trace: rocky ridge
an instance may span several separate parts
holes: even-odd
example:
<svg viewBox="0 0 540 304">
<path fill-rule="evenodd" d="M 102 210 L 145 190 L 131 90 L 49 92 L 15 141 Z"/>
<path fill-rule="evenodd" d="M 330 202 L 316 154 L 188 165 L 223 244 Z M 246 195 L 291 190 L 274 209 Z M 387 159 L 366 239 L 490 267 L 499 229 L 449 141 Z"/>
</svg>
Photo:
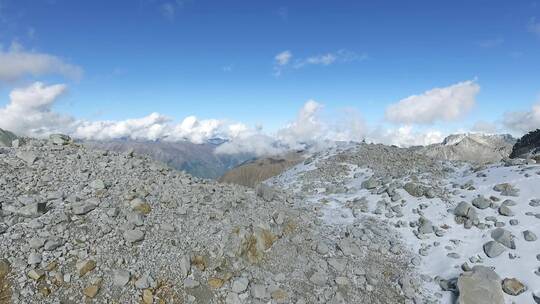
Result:
<svg viewBox="0 0 540 304">
<path fill-rule="evenodd" d="M 511 135 L 505 134 L 489 135 L 473 133 L 467 134 L 457 134 L 451 135 L 445 138 L 442 143 L 419 147 L 414 148 L 417 152 L 431 157 L 445 160 L 464 161 L 476 163 L 490 163 L 497 162 L 509 156 L 512 150 L 512 147 L 516 141 Z"/>
<path fill-rule="evenodd" d="M 413 252 L 409 265 L 415 271 L 420 273 L 421 285 L 429 289 L 437 303 L 454 303 L 457 297 L 460 304 L 497 303 L 538 303 L 540 287 L 540 251 L 536 234 L 540 231 L 540 192 L 537 186 L 540 181 L 540 166 L 533 163 L 508 161 L 493 164 L 488 166 L 438 160 L 416 153 L 412 150 L 380 145 L 353 144 L 348 146 L 337 147 L 318 153 L 301 164 L 268 181 L 269 185 L 286 191 L 315 210 L 322 221 L 333 227 L 347 227 L 361 224 L 374 219 L 396 230 L 408 249 Z"/>
<path fill-rule="evenodd" d="M 220 184 L 192 177 L 130 152 L 124 153 L 90 149 L 72 142 L 67 136 L 54 135 L 48 140 L 27 139 L 19 148 L 0 148 L 0 268 L 1 298 L 13 303 L 225 303 L 425 303 L 434 302 L 424 291 L 417 274 L 411 266 L 412 253 L 405 248 L 395 230 L 386 222 L 375 218 L 345 226 L 329 225 L 318 217 L 319 211 L 296 197 L 270 187 L 259 188 L 255 191 L 240 186 Z"/>
<path fill-rule="evenodd" d="M 513 147 L 509 158 L 532 158 L 540 162 L 540 129 L 530 132 L 519 139 Z"/>
</svg>

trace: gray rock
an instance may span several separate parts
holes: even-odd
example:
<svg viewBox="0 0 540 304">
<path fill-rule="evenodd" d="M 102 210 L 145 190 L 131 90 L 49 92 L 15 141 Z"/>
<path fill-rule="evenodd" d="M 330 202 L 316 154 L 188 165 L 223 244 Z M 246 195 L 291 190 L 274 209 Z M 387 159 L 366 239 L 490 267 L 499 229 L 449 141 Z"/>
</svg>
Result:
<svg viewBox="0 0 540 304">
<path fill-rule="evenodd" d="M 225 304 L 242 304 L 242 302 L 239 297 L 236 293 L 231 292 L 229 293 L 228 293 L 225 299 Z"/>
<path fill-rule="evenodd" d="M 49 137 L 49 141 L 54 145 L 66 145 L 72 142 L 72 140 L 69 136 L 61 134 L 51 134 Z"/>
<path fill-rule="evenodd" d="M 454 210 L 454 215 L 469 218 L 472 211 L 473 212 L 475 213 L 475 211 L 472 207 L 472 205 L 466 202 L 460 202 L 456 207 Z"/>
<path fill-rule="evenodd" d="M 237 278 L 232 284 L 232 291 L 236 293 L 240 293 L 244 292 L 247 288 L 249 284 L 249 280 L 248 279 L 244 277 L 239 277 L 241 278 Z"/>
<path fill-rule="evenodd" d="M 97 206 L 90 201 L 82 201 L 84 202 L 80 202 L 73 204 L 72 209 L 73 214 L 78 215 L 83 215 L 88 213 L 96 208 Z"/>
<path fill-rule="evenodd" d="M 269 298 L 269 296 L 267 290 L 265 286 L 261 284 L 252 284 L 251 289 L 251 295 L 256 299 L 265 299 Z"/>
<path fill-rule="evenodd" d="M 500 282 L 500 278 L 494 271 L 487 267 L 481 266 L 475 266 L 471 271 L 462 273 L 458 279 L 457 285 L 459 292 L 458 302 L 461 304 L 504 304 L 504 297 Z"/>
<path fill-rule="evenodd" d="M 151 287 L 153 280 L 153 279 L 150 275 L 146 274 L 145 274 L 135 281 L 135 287 L 139 289 L 146 289 Z"/>
<path fill-rule="evenodd" d="M 97 179 L 93 181 L 88 185 L 93 189 L 96 190 L 102 190 L 106 188 L 106 186 L 104 182 L 100 179 Z"/>
<path fill-rule="evenodd" d="M 122 287 L 126 285 L 129 281 L 130 279 L 130 275 L 129 271 L 121 270 L 117 270 L 113 272 L 113 285 L 118 287 Z"/>
<path fill-rule="evenodd" d="M 514 238 L 511 233 L 507 230 L 502 228 L 496 228 L 498 229 L 494 229 L 491 233 L 491 237 L 496 241 L 501 244 L 510 249 L 514 249 L 516 248 L 514 240 Z"/>
<path fill-rule="evenodd" d="M 32 165 L 38 159 L 36 153 L 35 153 L 31 151 L 18 151 L 16 154 L 16 156 L 20 159 L 24 161 L 29 165 Z"/>
<path fill-rule="evenodd" d="M 201 284 L 199 282 L 190 278 L 186 278 L 183 283 L 184 287 L 190 289 L 192 289 L 197 287 Z"/>
<path fill-rule="evenodd" d="M 328 279 L 326 274 L 321 272 L 315 272 L 310 276 L 309 280 L 314 284 L 321 287 L 326 285 L 327 279 Z"/>
<path fill-rule="evenodd" d="M 434 231 L 434 227 L 431 221 L 423 217 L 420 217 L 419 221 L 418 232 L 420 234 L 426 234 L 433 233 Z"/>
<path fill-rule="evenodd" d="M 33 252 L 28 256 L 27 264 L 28 263 L 29 265 L 33 265 L 41 263 L 42 259 L 42 258 L 41 254 Z"/>
<path fill-rule="evenodd" d="M 507 206 L 505 205 L 501 205 L 499 208 L 499 214 L 503 215 L 504 216 L 514 216 L 514 214 L 512 210 Z"/>
<path fill-rule="evenodd" d="M 537 236 L 531 231 L 529 230 L 525 230 L 527 231 L 523 231 L 523 235 L 525 240 L 531 242 L 532 242 L 537 240 Z"/>
<path fill-rule="evenodd" d="M 488 257 L 492 258 L 496 257 L 500 255 L 505 251 L 505 247 L 499 243 L 494 241 L 490 241 L 486 243 L 485 243 L 483 247 L 485 253 Z"/>
<path fill-rule="evenodd" d="M 125 240 L 128 242 L 133 243 L 140 241 L 144 239 L 145 234 L 142 230 L 136 229 L 132 230 L 129 230 L 125 231 L 123 235 Z"/>
<path fill-rule="evenodd" d="M 503 183 L 494 186 L 493 190 L 501 193 L 501 195 L 506 196 L 518 196 L 519 194 L 519 189 L 516 189 L 515 187 L 508 183 Z"/>
<path fill-rule="evenodd" d="M 478 196 L 478 197 L 474 199 L 473 198 L 472 205 L 479 209 L 484 209 L 488 208 L 491 204 L 491 201 L 488 199 L 482 196 Z"/>
<path fill-rule="evenodd" d="M 35 237 L 37 238 L 32 238 L 29 242 L 29 246 L 34 249 L 38 249 L 44 246 L 46 240 L 43 238 Z"/>
<path fill-rule="evenodd" d="M 404 185 L 404 190 L 406 190 L 411 196 L 418 197 L 423 197 L 426 192 L 424 187 L 415 183 L 410 182 Z"/>
<path fill-rule="evenodd" d="M 52 251 L 56 249 L 62 245 L 62 244 L 61 240 L 57 239 L 49 239 L 51 240 L 47 240 L 44 245 L 44 250 L 48 251 Z"/>
<path fill-rule="evenodd" d="M 504 292 L 510 295 L 515 296 L 519 295 L 526 291 L 528 289 L 527 288 L 523 283 L 518 280 L 514 278 L 505 278 L 502 283 L 502 288 Z"/>
<path fill-rule="evenodd" d="M 369 190 L 374 189 L 380 186 L 380 182 L 376 179 L 372 177 L 362 182 L 361 186 L 363 189 L 367 189 Z"/>
</svg>

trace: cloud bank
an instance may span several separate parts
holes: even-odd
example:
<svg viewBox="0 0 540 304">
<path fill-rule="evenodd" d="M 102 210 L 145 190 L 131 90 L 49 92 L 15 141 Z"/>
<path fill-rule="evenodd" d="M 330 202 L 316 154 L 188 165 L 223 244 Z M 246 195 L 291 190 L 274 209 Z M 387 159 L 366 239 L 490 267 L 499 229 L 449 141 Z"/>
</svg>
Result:
<svg viewBox="0 0 540 304">
<path fill-rule="evenodd" d="M 540 128 L 540 100 L 528 111 L 508 112 L 504 114 L 503 122 L 504 126 L 511 130 L 522 133 L 525 133 Z"/>
<path fill-rule="evenodd" d="M 258 155 L 278 154 L 291 149 L 303 149 L 307 147 L 323 147 L 336 141 L 365 141 L 404 146 L 426 145 L 441 142 L 446 134 L 436 129 L 429 128 L 429 124 L 436 121 L 449 121 L 461 118 L 474 105 L 479 86 L 475 81 L 466 81 L 448 87 L 432 89 L 420 95 L 411 96 L 390 105 L 387 109 L 387 119 L 401 124 L 397 126 L 382 124 L 371 126 L 367 125 L 359 112 L 352 109 L 345 109 L 340 113 L 329 115 L 322 115 L 326 110 L 322 104 L 314 100 L 308 100 L 299 110 L 295 118 L 274 132 L 267 133 L 260 127 L 250 127 L 240 122 L 229 121 L 224 119 L 200 119 L 195 116 L 188 116 L 179 121 L 159 113 L 152 113 L 144 117 L 121 120 L 99 120 L 95 121 L 80 119 L 54 111 L 54 106 L 68 90 L 65 84 L 48 85 L 38 82 L 11 91 L 8 104 L 0 110 L 0 128 L 10 130 L 20 135 L 42 137 L 54 133 L 64 133 L 80 139 L 93 140 L 107 140 L 123 138 L 142 140 L 188 141 L 198 144 L 205 143 L 217 137 L 228 141 L 218 147 L 217 153 L 252 153 Z M 507 113 L 503 123 L 509 129 L 525 132 L 540 126 L 540 101 L 530 111 Z M 472 127 L 476 131 L 487 132 L 497 130 L 497 125 L 492 123 L 478 122 Z"/>
<path fill-rule="evenodd" d="M 391 122 L 409 124 L 432 124 L 439 121 L 446 122 L 455 121 L 461 118 L 469 112 L 475 104 L 476 100 L 476 96 L 480 90 L 480 86 L 474 81 L 466 81 L 442 88 L 437 88 L 427 91 L 420 95 L 413 95 L 401 100 L 395 104 L 390 105 L 386 111 L 386 119 Z"/>
<path fill-rule="evenodd" d="M 36 77 L 48 74 L 58 74 L 73 79 L 80 79 L 84 71 L 80 67 L 70 64 L 59 58 L 48 54 L 29 51 L 24 50 L 22 46 L 16 43 L 14 43 L 6 50 L 0 48 L 0 82 L 15 82 L 29 75 Z"/>
</svg>

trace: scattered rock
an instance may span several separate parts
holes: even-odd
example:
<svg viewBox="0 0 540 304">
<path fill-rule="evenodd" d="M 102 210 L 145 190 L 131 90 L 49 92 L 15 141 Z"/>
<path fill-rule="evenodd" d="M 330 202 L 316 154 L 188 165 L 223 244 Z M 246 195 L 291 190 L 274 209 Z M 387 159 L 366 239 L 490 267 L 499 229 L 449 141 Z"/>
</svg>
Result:
<svg viewBox="0 0 540 304">
<path fill-rule="evenodd" d="M 141 241 L 144 239 L 145 234 L 142 230 L 136 229 L 132 230 L 129 230 L 125 231 L 123 235 L 125 240 L 130 243 L 133 243 Z"/>
<path fill-rule="evenodd" d="M 505 278 L 502 282 L 502 288 L 504 292 L 510 295 L 515 296 L 516 296 L 526 291 L 527 289 L 525 285 L 515 278 Z"/>
<path fill-rule="evenodd" d="M 78 273 L 80 277 L 84 276 L 86 274 L 91 271 L 95 268 L 97 264 L 96 261 L 89 259 L 87 260 L 83 260 L 76 263 L 76 268 Z"/>
<path fill-rule="evenodd" d="M 504 304 L 504 297 L 500 282 L 500 278 L 494 271 L 487 267 L 481 266 L 475 266 L 471 271 L 465 272 L 459 276 L 457 284 L 459 295 L 458 302 L 461 304 Z"/>
<path fill-rule="evenodd" d="M 537 236 L 531 231 L 529 230 L 525 230 L 527 231 L 523 231 L 523 235 L 525 240 L 529 242 L 532 242 L 537 240 Z"/>
<path fill-rule="evenodd" d="M 485 243 L 483 247 L 485 253 L 488 257 L 492 258 L 496 257 L 500 255 L 505 251 L 505 247 L 499 243 L 494 241 L 490 241 L 486 243 Z"/>
</svg>

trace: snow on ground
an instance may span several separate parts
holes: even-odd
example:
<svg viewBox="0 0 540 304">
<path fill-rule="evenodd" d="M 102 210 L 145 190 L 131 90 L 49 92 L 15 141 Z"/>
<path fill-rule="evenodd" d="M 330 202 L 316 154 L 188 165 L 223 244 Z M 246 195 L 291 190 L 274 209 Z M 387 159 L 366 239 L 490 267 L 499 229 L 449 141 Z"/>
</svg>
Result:
<svg viewBox="0 0 540 304">
<path fill-rule="evenodd" d="M 523 231 L 530 230 L 540 237 L 540 207 L 534 207 L 529 204 L 532 199 L 540 199 L 540 165 L 514 166 L 506 167 L 501 164 L 491 165 L 480 171 L 474 173 L 468 165 L 456 166 L 456 170 L 442 181 L 449 197 L 428 199 L 424 197 L 419 198 L 411 196 L 403 189 L 396 190 L 407 203 L 402 209 L 403 217 L 388 217 L 384 214 L 374 214 L 378 201 L 389 197 L 385 194 L 377 194 L 361 188 L 361 183 L 369 178 L 373 173 L 368 169 L 345 164 L 352 170 L 344 173 L 341 180 L 336 183 L 344 186 L 348 190 L 326 193 L 327 188 L 322 187 L 311 193 L 307 193 L 302 189 L 303 183 L 302 176 L 317 168 L 317 163 L 341 151 L 339 148 L 319 155 L 308 164 L 299 164 L 269 182 L 297 193 L 303 193 L 306 202 L 318 206 L 321 217 L 327 224 L 334 225 L 350 224 L 362 217 L 355 217 L 351 209 L 347 207 L 347 202 L 364 197 L 368 201 L 369 211 L 364 215 L 383 218 L 396 225 L 397 221 L 415 222 L 419 220 L 418 210 L 421 203 L 424 208 L 420 211 L 437 227 L 446 227 L 444 235 L 439 237 L 434 234 L 423 235 L 424 239 L 419 239 L 409 225 L 397 229 L 403 236 L 403 241 L 413 252 L 418 253 L 423 247 L 428 254 L 422 257 L 418 269 L 420 273 L 428 275 L 432 278 L 439 277 L 445 279 L 457 278 L 463 271 L 460 266 L 465 262 L 471 267 L 477 265 L 493 266 L 501 278 L 517 278 L 529 288 L 526 292 L 518 296 L 505 295 L 507 303 L 532 303 L 532 292 L 540 292 L 540 261 L 537 257 L 540 253 L 540 240 L 529 242 L 524 240 Z M 490 233 L 494 228 L 479 229 L 474 226 L 468 230 L 454 220 L 453 209 L 461 200 L 470 203 L 478 194 L 488 198 L 494 196 L 500 199 L 497 205 L 507 199 L 514 200 L 518 204 L 509 208 L 516 214 L 510 217 L 500 215 L 497 208 L 476 209 L 481 222 L 494 224 L 485 219 L 489 216 L 496 217 L 496 221 L 504 223 L 504 229 L 509 230 L 515 237 L 516 250 L 507 249 L 502 255 L 495 258 L 488 258 L 483 250 L 483 244 L 492 240 Z M 504 196 L 493 190 L 494 185 L 508 182 L 519 189 L 519 195 L 514 197 Z M 425 287 L 435 293 L 442 293 L 441 303 L 454 303 L 455 299 L 451 292 L 443 292 L 434 280 Z M 466 191 L 453 185 L 463 185 L 471 181 L 475 189 Z M 519 220 L 517 225 L 510 225 L 510 219 Z M 423 180 L 428 184 L 435 181 Z"/>
</svg>

